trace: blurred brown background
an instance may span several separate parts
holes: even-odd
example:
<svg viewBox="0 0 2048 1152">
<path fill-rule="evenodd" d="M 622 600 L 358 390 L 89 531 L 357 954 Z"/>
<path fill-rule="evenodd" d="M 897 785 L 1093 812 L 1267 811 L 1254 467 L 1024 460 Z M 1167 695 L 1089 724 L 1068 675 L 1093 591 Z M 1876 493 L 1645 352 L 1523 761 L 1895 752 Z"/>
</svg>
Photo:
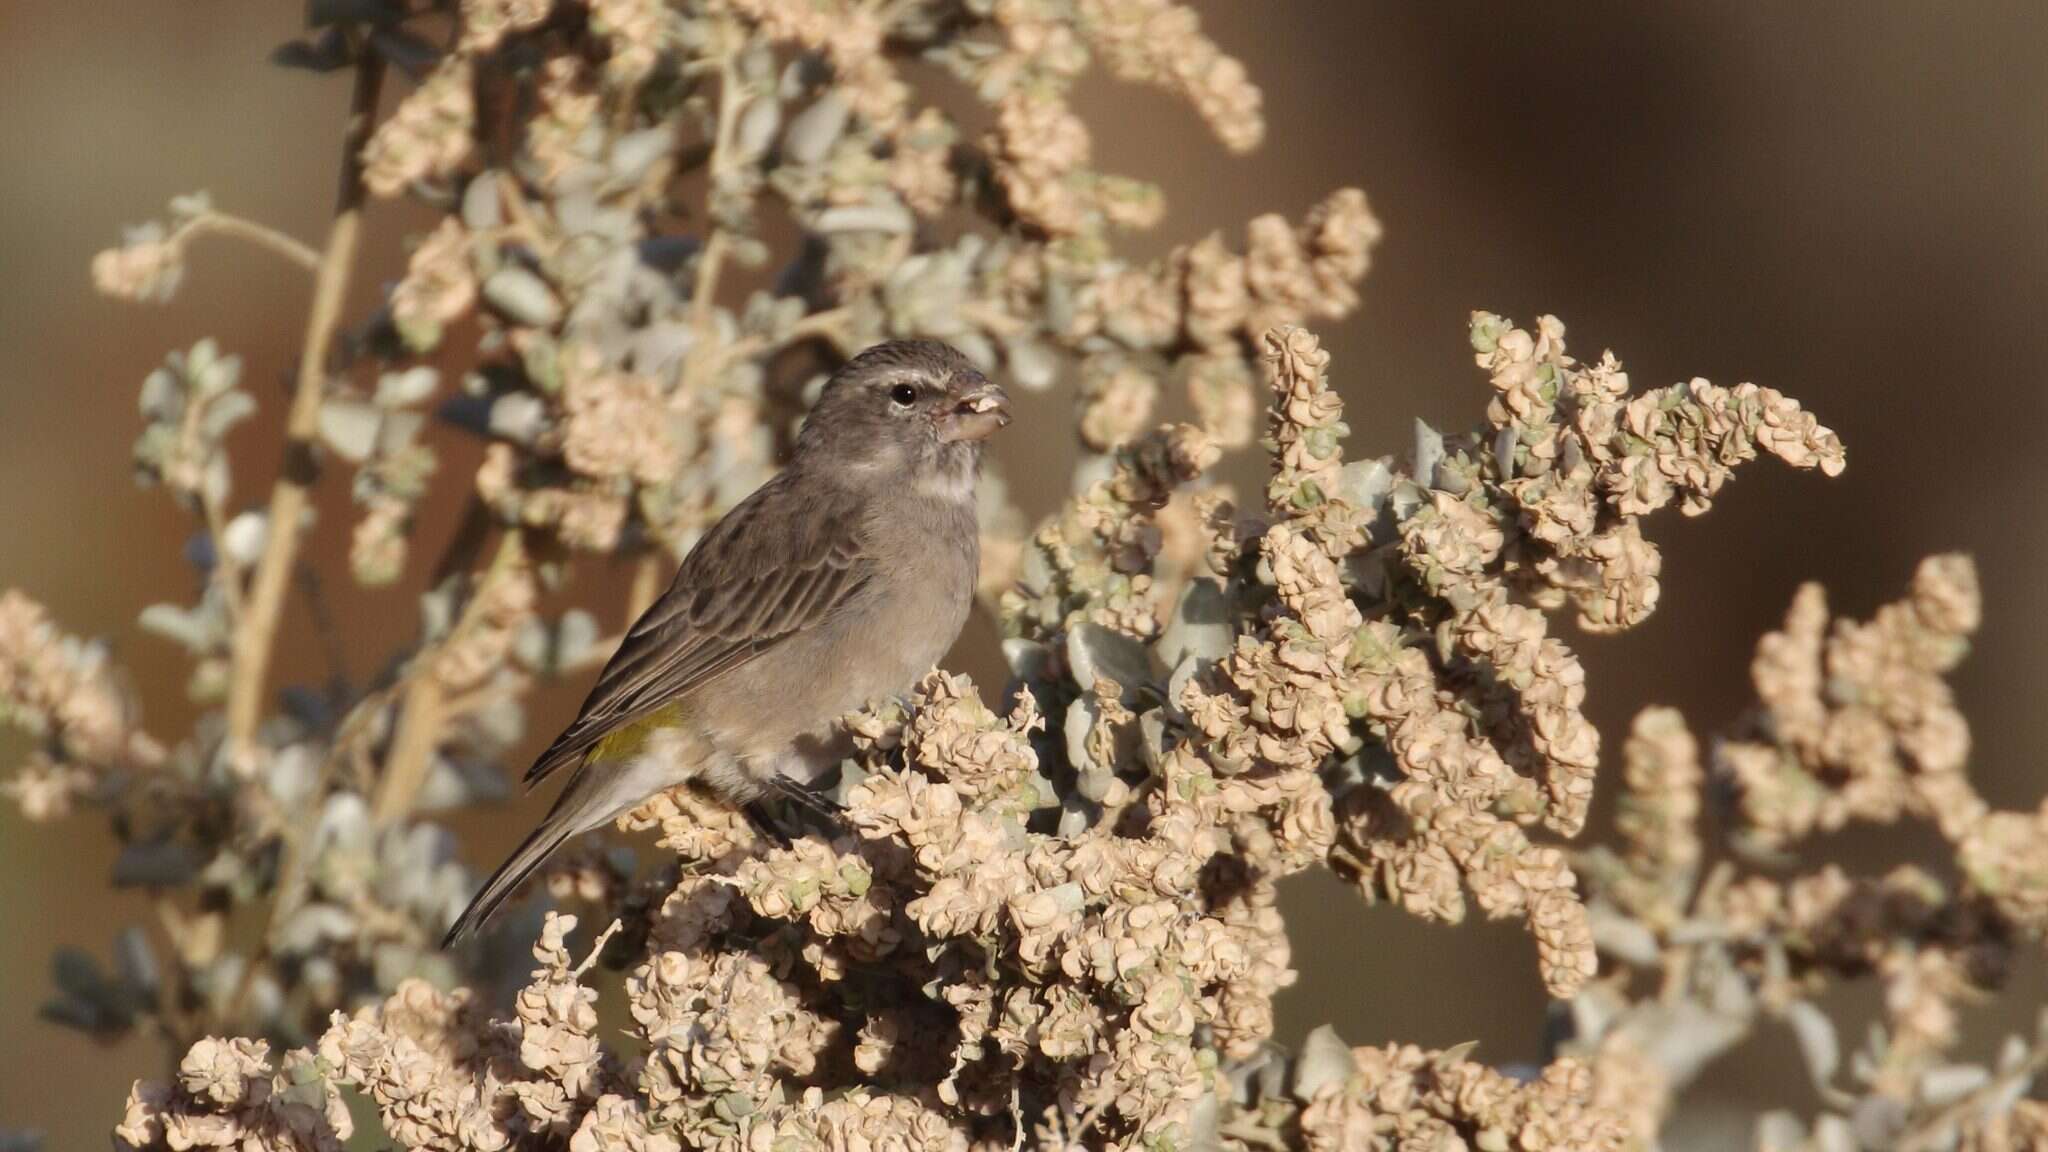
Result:
<svg viewBox="0 0 2048 1152">
<path fill-rule="evenodd" d="M 2048 671 L 2048 500 L 2034 431 L 2048 425 L 2048 388 L 2036 374 L 2048 253 L 2048 7 L 1983 2 L 1957 7 L 1858 0 L 1787 5 L 1207 2 L 1208 28 L 1263 84 L 1272 131 L 1259 155 L 1227 157 L 1184 108 L 1154 94 L 1092 82 L 1087 101 L 1103 166 L 1163 182 L 1172 209 L 1146 254 L 1271 209 L 1295 216 L 1332 186 L 1361 184 L 1388 228 L 1358 316 L 1325 330 L 1362 454 L 1400 448 L 1415 415 L 1454 428 L 1476 420 L 1487 395 L 1462 337 L 1469 309 L 1564 317 L 1580 355 L 1616 348 L 1640 387 L 1697 375 L 1778 386 L 1814 407 L 1849 445 L 1851 469 L 1836 482 L 1759 464 L 1701 522 L 1662 517 L 1651 528 L 1666 553 L 1665 598 L 1655 618 L 1629 637 L 1583 642 L 1595 717 L 1613 749 L 1635 708 L 1673 702 L 1709 730 L 1743 707 L 1750 649 L 1803 579 L 1825 580 L 1839 610 L 1861 614 L 1900 590 L 1923 553 L 1967 548 L 1981 561 L 1990 624 L 1956 683 L 1976 726 L 1978 779 L 1995 804 L 2030 807 L 2047 785 L 2048 712 L 2038 686 Z M 243 357 L 259 399 L 280 398 L 297 344 L 308 285 L 294 269 L 224 242 L 200 249 L 175 304 L 152 310 L 95 299 L 86 262 L 175 193 L 209 188 L 218 204 L 317 242 L 331 195 L 345 84 L 271 69 L 263 54 L 295 31 L 299 5 L 247 0 L 112 5 L 0 0 L 0 584 L 25 588 L 72 630 L 114 638 L 161 733 L 187 723 L 179 656 L 131 627 L 139 608 L 186 595 L 182 516 L 128 479 L 136 385 L 165 352 L 209 333 Z M 1479 1040 L 1494 1060 L 1537 1056 L 1543 1008 L 1529 946 L 1514 926 L 1435 928 L 1360 907 L 1329 880 L 1307 880 L 1291 893 L 1300 984 L 1283 1003 L 1283 1040 L 1328 1017 L 1350 1042 Z M 147 1038 L 108 1050 L 34 1020 L 55 945 L 101 954 L 133 907 L 106 892 L 110 849 L 92 818 L 30 828 L 8 811 L 0 828 L 0 1124 L 45 1127 L 53 1149 L 101 1147 L 130 1079 L 161 1066 Z M 1789 1040 L 1772 1035 L 1694 1091 L 1703 1116 L 1721 1099 L 1806 1103 Z M 355 676 L 413 633 L 410 596 L 360 593 L 330 581 Z M 238 434 L 243 499 L 267 483 L 279 404 Z M 375 217 L 366 292 L 394 273 L 407 218 L 389 209 Z M 1915 832 L 1845 844 L 1865 864 L 1925 856 L 1933 841 Z M 530 811 L 459 825 L 476 860 L 508 844 Z M 301 617 L 286 635 L 284 676 L 321 674 L 315 634 Z M 2042 973 L 2032 970 L 1988 1019 L 2039 1001 Z M 535 726 L 563 721 L 572 699 L 544 697 Z M 329 478 L 322 511 L 346 517 L 346 488 Z M 1016 475 L 1031 439 L 1012 438 L 997 453 Z M 985 634 L 958 661 L 990 677 Z M 333 535 L 311 558 L 339 576 Z M 0 736 L 0 763 L 11 769 L 21 746 Z"/>
</svg>

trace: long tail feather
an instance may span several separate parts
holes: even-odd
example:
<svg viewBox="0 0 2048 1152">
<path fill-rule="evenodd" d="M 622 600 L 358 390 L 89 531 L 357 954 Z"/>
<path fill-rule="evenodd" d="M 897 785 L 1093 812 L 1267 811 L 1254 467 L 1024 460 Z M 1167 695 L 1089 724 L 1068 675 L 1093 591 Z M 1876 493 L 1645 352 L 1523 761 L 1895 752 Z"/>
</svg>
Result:
<svg viewBox="0 0 2048 1152">
<path fill-rule="evenodd" d="M 565 813 L 558 810 L 536 828 L 486 883 L 449 930 L 442 943 L 443 948 L 449 948 L 475 933 L 496 911 L 573 833 L 572 822 Z"/>
</svg>

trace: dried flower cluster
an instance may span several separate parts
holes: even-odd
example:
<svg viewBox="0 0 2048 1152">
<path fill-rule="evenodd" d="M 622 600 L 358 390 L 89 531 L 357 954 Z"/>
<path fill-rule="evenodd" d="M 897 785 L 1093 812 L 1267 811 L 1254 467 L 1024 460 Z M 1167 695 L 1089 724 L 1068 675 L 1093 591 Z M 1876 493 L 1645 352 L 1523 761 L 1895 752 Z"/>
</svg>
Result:
<svg viewBox="0 0 2048 1152">
<path fill-rule="evenodd" d="M 114 1137 L 124 1148 L 338 1149 L 373 1114 L 386 1142 L 409 1149 L 798 1152 L 807 1149 L 1651 1149 L 1684 1083 L 1768 1018 L 1791 1024 L 1829 1108 L 1820 1118 L 1763 1117 L 1758 1146 L 2030 1148 L 2048 1134 L 2048 1108 L 2022 1098 L 2048 1055 L 2048 1035 L 2019 1035 L 1988 1065 L 1960 1055 L 1956 1013 L 2048 928 L 2048 813 L 1992 812 L 1967 783 L 1967 731 L 1944 684 L 1980 614 L 1967 561 L 1930 560 L 1905 602 L 1832 632 L 1816 589 L 1758 652 L 1756 714 L 1706 749 L 1670 709 L 1644 711 L 1623 746 L 1615 841 L 1581 849 L 1600 759 L 1580 664 L 1552 622 L 1568 609 L 1584 632 L 1625 630 L 1655 609 L 1661 561 L 1643 519 L 1668 504 L 1703 513 L 1739 465 L 1764 454 L 1833 475 L 1845 460 L 1834 434 L 1773 389 L 1692 382 L 1635 393 L 1616 359 L 1568 356 L 1562 324 L 1473 316 L 1469 341 L 1493 395 L 1475 432 L 1419 431 L 1402 458 L 1346 459 L 1344 407 L 1308 323 L 1349 313 L 1380 229 L 1355 189 L 1137 265 L 1115 255 L 1116 233 L 1161 219 L 1160 191 L 1097 169 L 1071 91 L 1090 64 L 1182 97 L 1230 151 L 1259 143 L 1259 91 L 1173 0 L 442 0 L 405 9 L 322 4 L 281 63 L 356 75 L 342 212 L 322 251 L 188 198 L 93 263 L 101 290 L 134 301 L 168 296 L 198 235 L 244 238 L 318 273 L 281 473 L 266 502 L 236 491 L 223 437 L 255 409 L 235 359 L 202 340 L 143 383 L 136 469 L 194 519 L 197 602 L 149 606 L 140 623 L 190 653 L 201 722 L 175 742 L 151 738 L 103 650 L 65 637 L 19 592 L 0 597 L 0 718 L 33 734 L 37 751 L 4 790 L 30 820 L 101 806 L 124 844 L 114 882 L 151 889 L 157 925 L 120 934 L 111 965 L 65 953 L 50 1018 L 107 1035 L 150 1021 L 172 1052 L 170 1078 L 138 1081 Z M 590 552 L 630 558 L 638 608 L 674 557 L 773 470 L 825 369 L 882 337 L 942 338 L 1024 388 L 1071 386 L 1082 456 L 1072 499 L 1033 529 L 987 485 L 982 602 L 1001 621 L 1012 678 L 997 698 L 944 671 L 844 721 L 858 751 L 839 771 L 843 823 L 777 842 L 690 790 L 655 796 L 620 824 L 658 837 L 656 868 L 592 842 L 563 855 L 545 887 L 567 911 L 510 918 L 469 954 L 433 947 L 474 882 L 431 812 L 500 796 L 531 686 L 604 658 L 597 615 L 541 608 Z M 1275 1037 L 1274 997 L 1294 980 L 1278 885 L 1317 866 L 1425 919 L 1514 918 L 1534 937 L 1538 988 L 1568 1003 L 1570 1025 L 1542 1070 L 1489 1067 L 1470 1050 Z M 415 513 L 445 475 L 443 434 L 483 440 L 466 521 L 433 562 L 419 631 L 377 683 L 270 693 L 266 660 L 298 571 L 315 468 L 350 474 L 349 573 L 372 586 L 427 572 Z M 1801 842 L 1851 821 L 1929 820 L 1955 851 L 1955 874 L 1784 872 Z M 408 195 L 440 210 L 374 315 L 340 315 L 363 200 Z M 1886 1027 L 1846 1064 L 1818 993 L 1864 975 L 1883 984 Z M 1262 434 L 1271 476 L 1250 508 L 1207 473 Z M 937 71 L 971 91 L 983 115 L 957 118 L 923 88 Z M 378 122 L 379 88 L 393 67 L 416 82 Z M 1709 786 L 1735 800 L 1727 828 L 1700 822 Z M 1192 423 L 1157 423 L 1167 387 L 1184 388 Z"/>
<path fill-rule="evenodd" d="M 1968 731 L 1941 677 L 1961 660 L 1981 617 L 1975 566 L 1963 555 L 1924 560 L 1905 600 L 1881 608 L 1870 622 L 1830 621 L 1818 586 L 1801 588 L 1782 630 L 1762 638 L 1751 670 L 1759 701 L 1752 715 L 1713 745 L 1710 770 L 1735 798 L 1722 839 L 1729 856 L 1703 873 L 1700 746 L 1676 712 L 1650 708 L 1637 717 L 1626 753 L 1621 844 L 1587 853 L 1597 937 L 1618 968 L 1573 1007 L 1579 1049 L 1621 1041 L 1655 1058 L 1659 1092 L 1643 1123 L 1653 1127 L 1673 1092 L 1764 1017 L 1790 1024 L 1826 1110 L 1808 1125 L 1788 1113 L 1768 1113 L 1759 1125 L 1759 1147 L 1773 1149 L 1859 1147 L 2013 1149 L 2037 1147 L 2048 1108 L 2022 1098 L 2048 1060 L 2048 1020 L 2004 1019 L 2012 1031 L 1993 1060 L 1973 1062 L 1959 1056 L 1961 1011 L 2004 980 L 2019 947 L 2041 943 L 2048 878 L 2048 812 L 1993 812 L 1966 778 Z M 1786 876 L 1797 842 L 1852 821 L 1891 823 L 1909 816 L 1931 822 L 1955 850 L 1953 879 L 1911 864 L 1877 875 L 1852 875 L 1831 862 Z M 1883 1021 L 1846 1061 L 1834 1024 L 1814 1001 L 1840 982 L 1870 975 L 1883 986 Z M 1665 993 L 1649 1000 L 1630 996 L 1630 969 L 1661 973 Z"/>
</svg>

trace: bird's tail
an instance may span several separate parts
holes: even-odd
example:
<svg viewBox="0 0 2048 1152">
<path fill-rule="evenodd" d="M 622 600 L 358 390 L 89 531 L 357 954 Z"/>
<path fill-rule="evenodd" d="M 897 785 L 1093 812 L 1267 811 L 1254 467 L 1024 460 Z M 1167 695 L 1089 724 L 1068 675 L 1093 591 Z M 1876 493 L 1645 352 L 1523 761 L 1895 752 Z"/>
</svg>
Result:
<svg viewBox="0 0 2048 1152">
<path fill-rule="evenodd" d="M 558 807 L 526 839 L 489 879 L 448 931 L 442 943 L 443 948 L 449 948 L 475 933 L 496 911 L 576 830 L 572 814 Z"/>
</svg>

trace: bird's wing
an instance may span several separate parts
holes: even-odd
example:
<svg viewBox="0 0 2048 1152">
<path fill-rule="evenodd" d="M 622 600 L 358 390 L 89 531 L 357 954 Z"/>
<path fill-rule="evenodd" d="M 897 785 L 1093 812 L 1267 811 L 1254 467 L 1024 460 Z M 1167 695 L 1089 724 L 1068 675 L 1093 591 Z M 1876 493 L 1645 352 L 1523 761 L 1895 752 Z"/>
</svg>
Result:
<svg viewBox="0 0 2048 1152">
<path fill-rule="evenodd" d="M 530 787 L 564 764 L 579 761 L 607 735 L 757 657 L 785 639 L 824 620 L 850 600 L 868 580 L 856 499 L 833 484 L 799 484 L 787 471 L 759 489 L 719 521 L 689 553 L 668 590 L 633 625 L 600 676 L 575 719 L 531 767 L 524 780 Z"/>
</svg>

